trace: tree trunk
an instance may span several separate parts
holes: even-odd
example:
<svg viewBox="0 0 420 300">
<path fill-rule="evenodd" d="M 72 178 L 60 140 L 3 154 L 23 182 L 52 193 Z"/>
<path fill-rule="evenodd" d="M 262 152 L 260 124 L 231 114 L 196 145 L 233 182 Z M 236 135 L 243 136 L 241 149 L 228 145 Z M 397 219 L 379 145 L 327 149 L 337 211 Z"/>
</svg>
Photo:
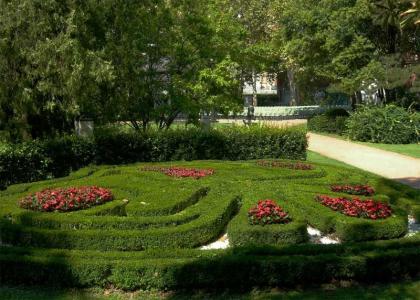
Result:
<svg viewBox="0 0 420 300">
<path fill-rule="evenodd" d="M 291 103 L 289 103 L 293 106 L 298 106 L 300 102 L 300 101 L 297 88 L 295 82 L 294 71 L 292 70 L 288 70 L 287 73 L 289 84 L 291 99 Z"/>
<path fill-rule="evenodd" d="M 255 71 L 255 69 L 252 74 L 252 83 L 253 89 L 252 102 L 252 106 L 256 107 L 258 105 L 257 92 L 257 75 Z"/>
</svg>

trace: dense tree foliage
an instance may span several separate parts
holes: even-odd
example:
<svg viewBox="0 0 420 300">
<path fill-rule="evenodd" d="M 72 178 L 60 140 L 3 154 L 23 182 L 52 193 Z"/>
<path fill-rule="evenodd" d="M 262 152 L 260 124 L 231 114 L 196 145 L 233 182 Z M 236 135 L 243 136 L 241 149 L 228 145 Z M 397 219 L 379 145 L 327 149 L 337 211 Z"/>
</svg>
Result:
<svg viewBox="0 0 420 300">
<path fill-rule="evenodd" d="M 182 116 L 194 124 L 198 121 L 200 114 L 218 112 L 225 113 L 242 108 L 241 87 L 246 82 L 252 84 L 255 92 L 258 74 L 266 72 L 274 75 L 286 74 L 294 103 L 304 103 L 320 90 L 345 93 L 353 98 L 355 103 L 361 100 L 361 91 L 377 93 L 383 102 L 396 102 L 406 107 L 419 100 L 419 79 L 420 28 L 418 21 L 419 1 L 375 0 L 209 0 L 148 0 L 138 1 L 104 0 L 0 0 L 0 131 L 6 130 L 12 140 L 49 135 L 72 130 L 74 119 L 93 118 L 97 123 L 126 122 L 138 130 L 144 130 L 154 123 L 161 129 L 170 127 L 176 117 Z"/>
<path fill-rule="evenodd" d="M 284 55 L 287 66 L 295 70 L 298 80 L 298 84 L 306 91 L 313 92 L 310 88 L 318 89 L 324 85 L 331 90 L 344 92 L 354 97 L 356 101 L 360 99 L 360 91 L 372 89 L 379 92 L 384 101 L 396 101 L 404 97 L 419 98 L 414 93 L 419 91 L 410 88 L 415 88 L 414 81 L 409 81 L 419 72 L 420 34 L 419 27 L 407 25 L 402 31 L 400 26 L 401 14 L 406 5 L 400 1 L 390 0 L 369 1 L 365 0 L 325 0 L 317 1 L 297 0 L 295 1 L 282 1 L 282 7 L 279 11 L 278 21 L 280 30 L 277 38 Z"/>
</svg>

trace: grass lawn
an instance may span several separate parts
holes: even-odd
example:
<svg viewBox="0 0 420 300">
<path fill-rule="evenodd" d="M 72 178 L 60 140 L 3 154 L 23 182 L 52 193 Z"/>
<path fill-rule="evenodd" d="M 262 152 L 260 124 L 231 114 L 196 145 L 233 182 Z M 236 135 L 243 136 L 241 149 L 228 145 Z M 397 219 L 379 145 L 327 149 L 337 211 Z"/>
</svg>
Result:
<svg viewBox="0 0 420 300">
<path fill-rule="evenodd" d="M 383 150 L 397 153 L 416 158 L 420 158 L 420 144 L 396 144 L 398 145 L 390 144 L 382 144 L 363 142 L 350 141 L 356 143 Z M 340 135 L 324 133 L 316 133 L 318 134 L 336 138 L 339 139 L 349 141 L 346 137 L 340 136 Z"/>
</svg>

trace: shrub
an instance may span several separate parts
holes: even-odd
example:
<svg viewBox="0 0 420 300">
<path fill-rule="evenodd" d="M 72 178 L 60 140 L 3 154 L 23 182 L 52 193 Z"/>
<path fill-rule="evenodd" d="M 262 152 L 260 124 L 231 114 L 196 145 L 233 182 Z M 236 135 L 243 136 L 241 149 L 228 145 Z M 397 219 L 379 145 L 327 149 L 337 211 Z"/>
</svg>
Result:
<svg viewBox="0 0 420 300">
<path fill-rule="evenodd" d="M 345 117 L 349 117 L 350 115 L 348 111 L 346 109 L 342 108 L 334 108 L 327 110 L 324 115 L 330 118 Z"/>
<path fill-rule="evenodd" d="M 264 127 L 254 126 L 252 127 L 237 127 L 214 130 L 188 129 L 177 129 L 164 131 L 132 132 L 124 132 L 106 131 L 96 134 L 94 139 L 81 138 L 70 136 L 41 141 L 37 141 L 21 144 L 1 146 L 0 151 L 0 188 L 4 188 L 11 184 L 35 181 L 53 177 L 59 177 L 67 175 L 72 171 L 92 163 L 105 164 L 124 164 L 136 162 L 151 162 L 189 160 L 207 160 L 211 159 L 238 160 L 273 158 L 292 159 L 306 159 L 307 140 L 305 131 L 297 129 L 279 129 Z"/>
<path fill-rule="evenodd" d="M 341 135 L 345 132 L 346 128 L 346 121 L 349 115 L 348 111 L 339 107 L 335 109 L 328 110 L 328 111 L 321 115 L 315 116 L 308 120 L 308 127 L 309 131 L 338 134 Z"/>
<path fill-rule="evenodd" d="M 113 195 L 109 190 L 102 188 L 93 186 L 91 187 L 84 187 L 57 189 L 47 189 L 28 196 L 20 200 L 19 205 L 22 208 L 37 211 L 49 212 L 54 211 L 60 211 L 62 212 L 79 210 L 102 204 L 113 200 Z"/>
<path fill-rule="evenodd" d="M 290 217 L 287 212 L 286 212 L 272 200 L 260 200 L 257 206 L 251 208 L 248 213 L 248 217 L 250 225 L 257 225 L 280 224 L 286 224 L 291 221 Z"/>
<path fill-rule="evenodd" d="M 93 140 L 71 136 L 66 136 L 42 141 L 38 140 L 27 142 L 21 144 L 7 145 L 0 147 L 0 189 L 3 189 L 12 184 L 26 182 L 31 182 L 54 177 L 59 177 L 68 175 L 72 170 L 76 170 L 82 167 L 94 162 L 95 156 L 95 145 Z"/>
<path fill-rule="evenodd" d="M 388 105 L 383 107 L 379 106 L 362 106 L 355 111 L 346 122 L 348 129 L 348 135 L 351 140 L 366 142 L 392 144 L 404 144 L 415 143 L 419 141 L 420 124 L 418 121 L 418 113 L 412 114 L 403 108 L 393 105 Z"/>
<path fill-rule="evenodd" d="M 99 252 L 31 249 L 12 247 L 0 247 L 0 282 L 7 284 L 32 284 L 54 286 L 76 287 L 111 286 L 124 290 L 149 289 L 169 290 L 199 288 L 213 288 L 248 289 L 255 287 L 289 287 L 336 282 L 342 280 L 364 282 L 381 282 L 399 279 L 416 278 L 420 271 L 420 238 L 416 237 L 397 241 L 385 241 L 340 245 L 302 245 L 267 247 L 250 247 L 237 249 L 209 251 L 205 252 L 193 249 L 163 249 L 138 252 Z"/>
</svg>

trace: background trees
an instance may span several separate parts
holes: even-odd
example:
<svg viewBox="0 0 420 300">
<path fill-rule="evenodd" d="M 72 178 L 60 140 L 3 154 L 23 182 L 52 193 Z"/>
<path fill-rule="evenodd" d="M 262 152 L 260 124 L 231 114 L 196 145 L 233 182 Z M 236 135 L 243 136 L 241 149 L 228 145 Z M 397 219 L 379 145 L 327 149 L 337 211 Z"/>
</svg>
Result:
<svg viewBox="0 0 420 300">
<path fill-rule="evenodd" d="M 286 73 L 295 103 L 312 103 L 316 92 L 322 90 L 344 93 L 352 97 L 355 103 L 361 102 L 361 90 L 377 93 L 384 102 L 394 102 L 407 106 L 419 100 L 419 62 L 420 44 L 418 20 L 418 1 L 379 0 L 375 1 L 361 0 L 254 0 L 155 0 L 133 1 L 111 0 L 0 0 L 0 130 L 6 130 L 12 140 L 37 137 L 71 131 L 73 120 L 79 118 L 93 118 L 98 123 L 127 122 L 136 130 L 146 130 L 153 122 L 160 129 L 169 128 L 176 117 L 183 116 L 190 122 L 196 123 L 201 113 L 226 112 L 242 109 L 241 88 L 246 81 L 256 86 L 257 75 L 265 72 L 273 74 Z"/>
</svg>

